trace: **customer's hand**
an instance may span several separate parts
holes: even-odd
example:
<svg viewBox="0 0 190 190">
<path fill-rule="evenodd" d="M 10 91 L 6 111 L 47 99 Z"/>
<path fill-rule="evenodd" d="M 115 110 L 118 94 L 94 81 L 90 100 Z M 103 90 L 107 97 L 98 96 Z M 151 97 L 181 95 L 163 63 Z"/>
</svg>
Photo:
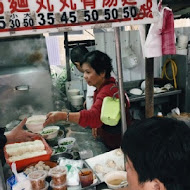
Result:
<svg viewBox="0 0 190 190">
<path fill-rule="evenodd" d="M 39 136 L 39 135 L 29 132 L 23 129 L 24 126 L 27 120 L 27 118 L 25 118 L 25 119 L 21 121 L 18 125 L 9 132 L 6 134 L 5 135 L 7 139 L 7 143 L 13 143 L 17 142 L 30 141 L 34 139 L 34 138 Z"/>
<path fill-rule="evenodd" d="M 44 126 L 55 123 L 61 120 L 64 120 L 64 115 L 66 117 L 67 112 L 66 114 L 66 112 L 62 112 L 56 111 L 57 112 L 52 112 L 48 113 L 46 117 L 47 117 L 46 120 L 43 125 Z"/>
</svg>

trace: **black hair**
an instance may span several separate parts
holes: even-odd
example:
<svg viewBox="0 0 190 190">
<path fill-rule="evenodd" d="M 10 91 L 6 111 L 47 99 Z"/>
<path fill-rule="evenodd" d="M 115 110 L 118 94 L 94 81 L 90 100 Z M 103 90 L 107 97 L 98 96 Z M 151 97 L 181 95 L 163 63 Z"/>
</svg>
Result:
<svg viewBox="0 0 190 190">
<path fill-rule="evenodd" d="M 152 181 L 153 179 L 157 179 L 161 181 L 164 185 L 167 190 L 186 190 L 190 189 L 190 129 L 184 122 L 168 118 L 153 117 L 130 126 L 125 133 L 123 137 L 121 147 L 125 155 L 131 160 L 136 171 L 138 176 L 139 183 L 143 183 L 147 181 Z"/>
<path fill-rule="evenodd" d="M 78 45 L 74 47 L 71 51 L 71 60 L 73 63 L 78 62 L 81 64 L 83 61 L 83 59 L 86 53 L 87 54 L 89 52 L 85 46 L 81 45 Z"/>
<path fill-rule="evenodd" d="M 91 52 L 90 52 L 86 54 L 83 61 L 81 65 L 84 63 L 88 63 L 96 72 L 99 75 L 104 72 L 105 72 L 105 78 L 110 78 L 111 74 L 111 72 L 113 69 L 111 62 L 112 61 L 110 57 L 106 54 L 98 50 L 96 50 Z"/>
</svg>

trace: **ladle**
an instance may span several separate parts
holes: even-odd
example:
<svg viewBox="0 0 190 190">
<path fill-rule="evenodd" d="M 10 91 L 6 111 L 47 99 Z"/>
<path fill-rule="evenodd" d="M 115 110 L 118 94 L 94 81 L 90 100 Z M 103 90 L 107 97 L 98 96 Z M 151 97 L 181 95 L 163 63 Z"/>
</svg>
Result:
<svg viewBox="0 0 190 190">
<path fill-rule="evenodd" d="M 127 180 L 123 180 L 120 184 L 120 186 L 124 186 L 124 185 L 128 184 Z"/>
</svg>

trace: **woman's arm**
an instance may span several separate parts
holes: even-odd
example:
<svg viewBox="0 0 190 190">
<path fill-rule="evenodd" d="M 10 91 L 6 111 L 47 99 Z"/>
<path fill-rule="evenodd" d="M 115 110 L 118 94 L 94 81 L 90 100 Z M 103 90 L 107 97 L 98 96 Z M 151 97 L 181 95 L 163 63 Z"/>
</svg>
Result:
<svg viewBox="0 0 190 190">
<path fill-rule="evenodd" d="M 55 123 L 59 121 L 68 121 L 78 124 L 79 122 L 80 116 L 80 112 L 62 112 L 58 111 L 56 112 L 51 112 L 47 114 L 47 118 L 43 125 L 45 126 L 51 124 Z"/>
</svg>

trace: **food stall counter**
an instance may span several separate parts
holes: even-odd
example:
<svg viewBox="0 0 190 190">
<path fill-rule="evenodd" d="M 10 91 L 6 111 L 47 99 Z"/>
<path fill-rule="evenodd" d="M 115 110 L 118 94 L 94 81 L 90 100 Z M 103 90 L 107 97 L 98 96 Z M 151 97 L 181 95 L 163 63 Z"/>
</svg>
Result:
<svg viewBox="0 0 190 190">
<path fill-rule="evenodd" d="M 76 140 L 76 146 L 75 148 L 80 152 L 78 153 L 86 151 L 88 153 L 90 152 L 91 154 L 87 154 L 85 159 L 87 159 L 90 157 L 94 157 L 107 152 L 109 151 L 100 139 L 94 139 L 93 135 L 92 137 L 92 132 L 91 128 L 83 128 L 76 124 L 72 124 L 64 125 L 66 124 L 61 125 L 60 123 L 60 129 L 64 129 L 65 132 L 66 130 L 66 137 L 74 137 Z M 10 167 L 8 164 L 5 164 L 2 168 L 2 164 L 0 162 L 0 189 L 3 190 L 5 189 L 6 190 L 6 181 L 12 174 Z M 95 187 L 90 188 L 92 189 L 100 189 L 107 188 L 106 184 L 104 183 L 100 183 L 102 184 L 99 184 Z"/>
</svg>

